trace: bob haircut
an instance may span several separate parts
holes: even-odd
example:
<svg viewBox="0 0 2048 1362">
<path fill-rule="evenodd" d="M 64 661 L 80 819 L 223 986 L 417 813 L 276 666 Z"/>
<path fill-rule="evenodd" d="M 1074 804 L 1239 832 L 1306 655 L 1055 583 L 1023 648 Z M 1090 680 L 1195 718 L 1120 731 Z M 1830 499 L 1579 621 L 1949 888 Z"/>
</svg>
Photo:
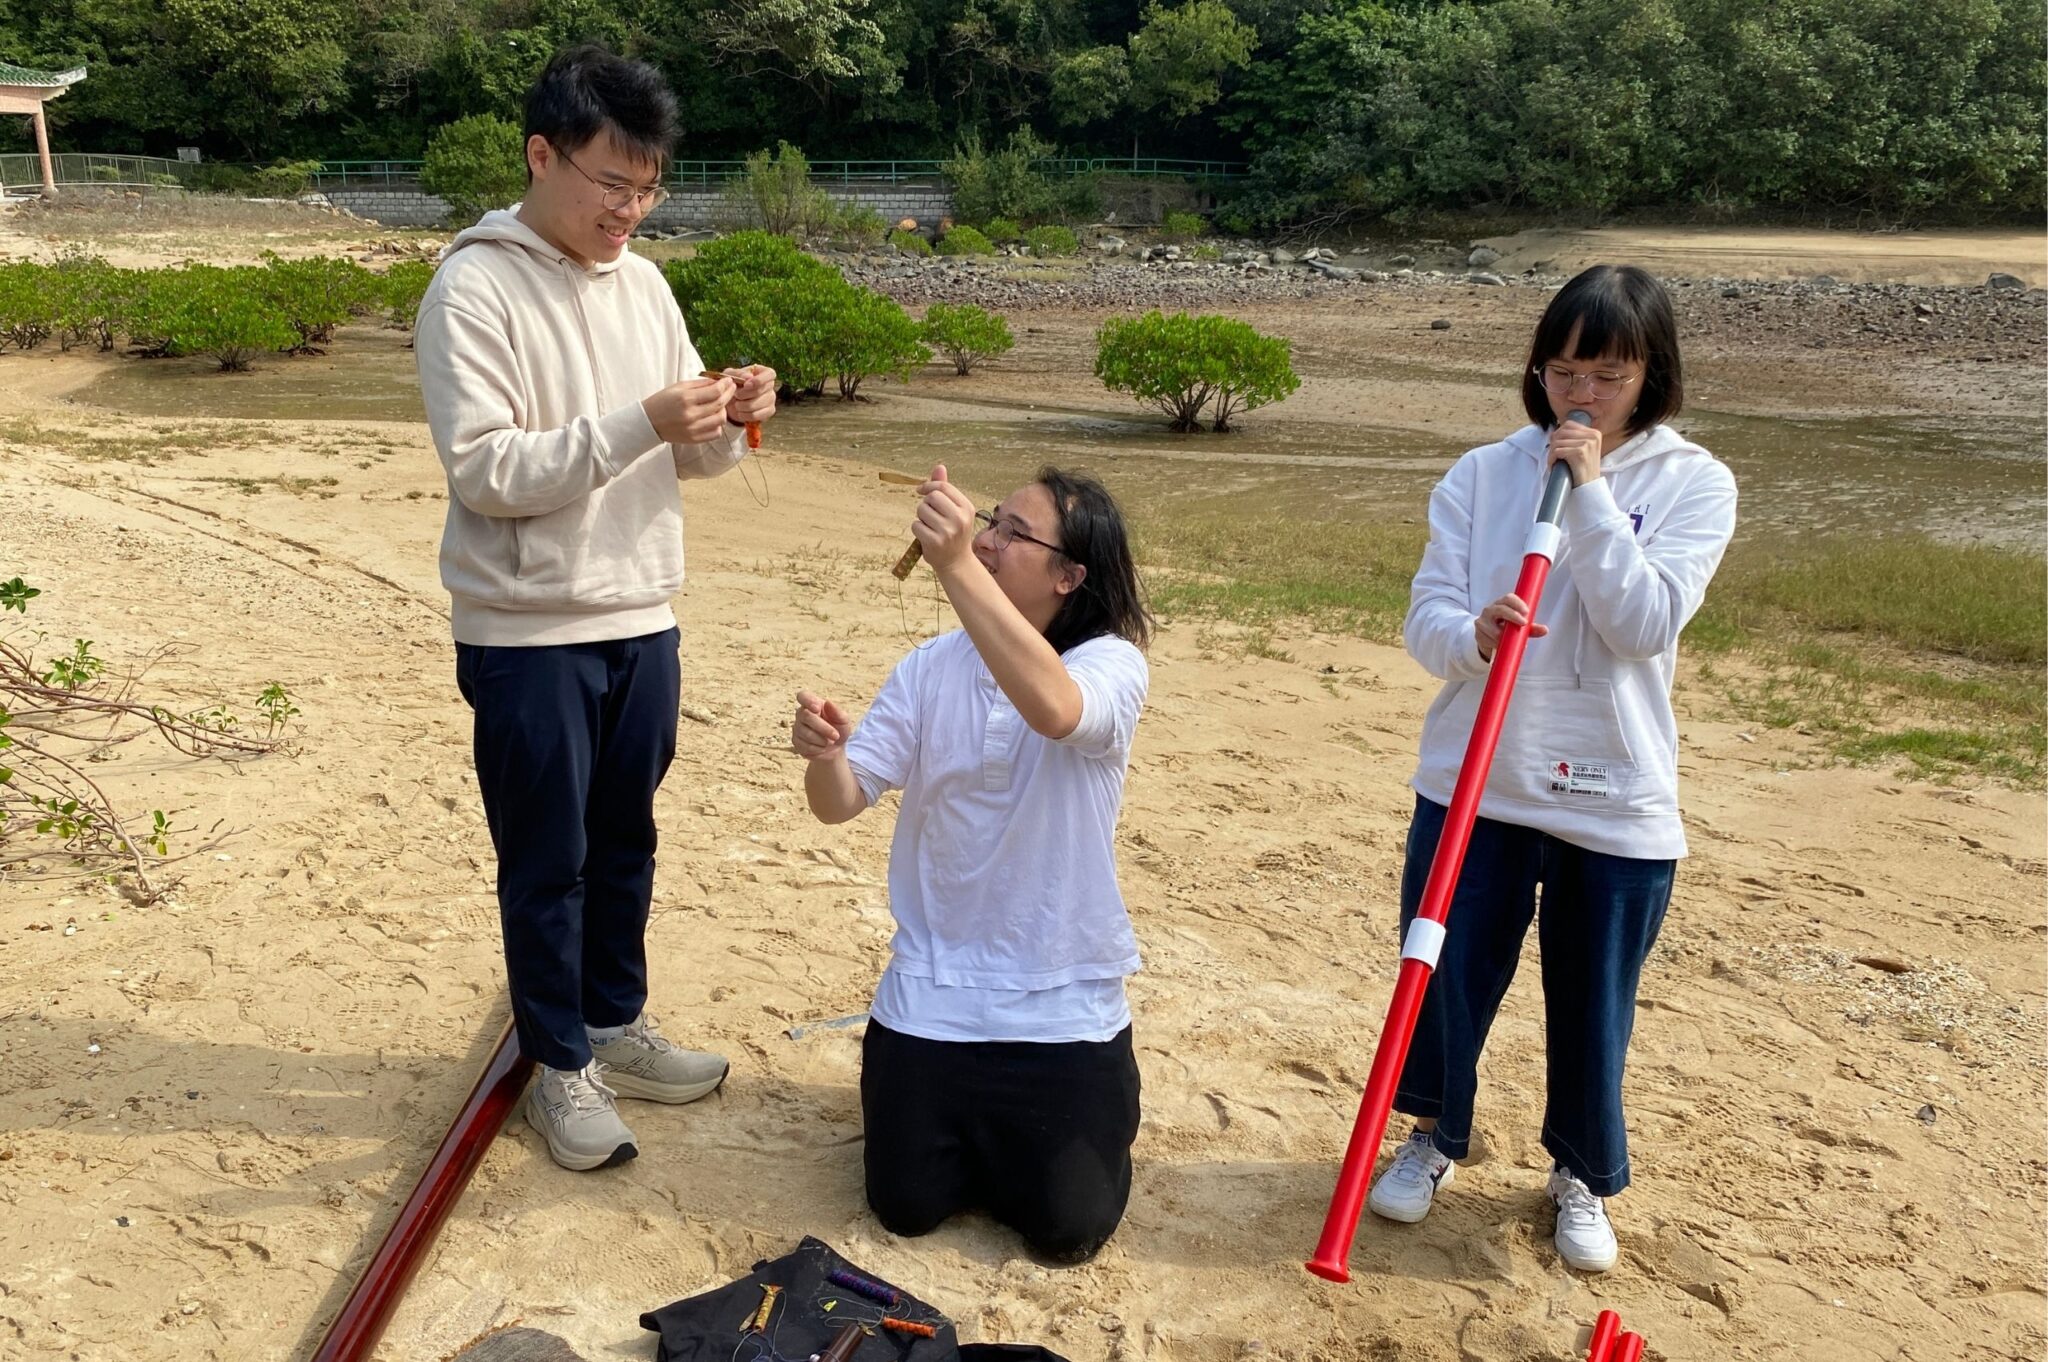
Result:
<svg viewBox="0 0 2048 1362">
<path fill-rule="evenodd" d="M 1523 407 L 1532 422 L 1547 431 L 1558 423 L 1540 379 L 1540 367 L 1558 358 L 1595 359 L 1607 354 L 1644 365 L 1644 376 L 1639 396 L 1628 422 L 1631 436 L 1669 419 L 1680 411 L 1683 398 L 1682 372 L 1673 309 L 1668 292 L 1651 274 L 1636 266 L 1595 265 L 1575 276 L 1555 295 L 1539 320 L 1522 376 Z M 1564 353 L 1575 327 L 1579 330 L 1575 351 Z"/>
<path fill-rule="evenodd" d="M 536 134 L 572 156 L 608 131 L 622 150 L 666 170 L 677 134 L 676 100 L 661 74 L 648 64 L 619 57 L 601 46 L 586 44 L 561 50 L 552 58 L 526 95 L 522 143 Z"/>
</svg>

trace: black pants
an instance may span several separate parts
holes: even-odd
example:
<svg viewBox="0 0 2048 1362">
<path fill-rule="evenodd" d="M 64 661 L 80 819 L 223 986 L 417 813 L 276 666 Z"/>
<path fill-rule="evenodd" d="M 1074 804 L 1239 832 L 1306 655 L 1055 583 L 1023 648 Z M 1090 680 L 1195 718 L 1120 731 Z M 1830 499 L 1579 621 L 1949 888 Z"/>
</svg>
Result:
<svg viewBox="0 0 2048 1362">
<path fill-rule="evenodd" d="M 1133 1178 L 1130 1153 L 1139 1125 L 1140 1082 L 1129 1026 L 1106 1043 L 940 1042 L 909 1036 L 871 1021 L 866 1030 L 861 1078 L 867 1199 L 885 1228 L 898 1235 L 921 1236 L 962 1210 L 980 1207 L 1021 1234 L 1034 1254 L 1056 1264 L 1075 1264 L 1093 1257 L 1122 1220 Z"/>
<path fill-rule="evenodd" d="M 526 1056 L 553 1069 L 581 1069 L 592 1057 L 584 1026 L 619 1026 L 638 1017 L 647 995 L 644 935 L 651 900 L 656 842 L 652 800 L 675 754 L 680 680 L 678 630 L 591 644 L 520 647 L 457 645 L 457 685 L 475 712 L 474 747 L 478 782 L 498 860 L 497 884 L 509 984 L 520 1047 Z"/>
</svg>

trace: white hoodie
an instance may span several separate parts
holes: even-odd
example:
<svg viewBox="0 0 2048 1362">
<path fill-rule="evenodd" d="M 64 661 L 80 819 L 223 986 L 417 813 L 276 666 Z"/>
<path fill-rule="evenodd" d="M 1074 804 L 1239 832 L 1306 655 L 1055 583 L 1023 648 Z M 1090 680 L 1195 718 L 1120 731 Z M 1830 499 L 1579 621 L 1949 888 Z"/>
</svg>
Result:
<svg viewBox="0 0 2048 1362">
<path fill-rule="evenodd" d="M 703 369 L 672 294 L 656 265 L 628 251 L 614 262 L 580 267 L 507 210 L 490 212 L 451 243 L 418 310 L 415 347 L 427 420 L 448 476 L 450 501 L 439 561 L 459 643 L 521 646 L 590 642 L 659 633 L 675 624 L 670 602 L 683 581 L 682 508 L 676 479 L 715 476 L 745 455 L 741 427 L 702 445 L 664 445 L 641 405 L 642 399 Z"/>
<path fill-rule="evenodd" d="M 1687 854 L 1677 799 L 1677 731 L 1670 700 L 1679 634 L 1699 606 L 1734 530 L 1737 488 L 1726 466 L 1663 425 L 1624 442 L 1603 460 L 1603 477 L 1568 493 L 1563 542 L 1535 617 L 1550 633 L 1530 641 L 1480 806 L 1480 816 L 1537 829 L 1596 852 L 1646 859 L 1677 859 Z M 1473 625 L 1481 607 L 1514 589 L 1546 469 L 1547 434 L 1531 424 L 1501 442 L 1468 451 L 1452 467 L 1430 496 L 1430 541 L 1414 583 L 1404 631 L 1407 651 L 1431 673 L 1448 681 L 1427 712 L 1413 787 L 1427 799 L 1449 804 L 1490 665 L 1478 651 Z"/>
</svg>

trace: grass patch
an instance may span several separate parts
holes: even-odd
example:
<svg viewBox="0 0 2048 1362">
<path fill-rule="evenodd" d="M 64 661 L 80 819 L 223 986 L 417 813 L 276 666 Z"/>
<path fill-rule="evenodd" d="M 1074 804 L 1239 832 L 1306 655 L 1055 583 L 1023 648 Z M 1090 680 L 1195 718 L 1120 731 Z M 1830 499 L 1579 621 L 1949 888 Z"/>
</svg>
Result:
<svg viewBox="0 0 2048 1362">
<path fill-rule="evenodd" d="M 1351 634 L 1383 642 L 1398 641 L 1412 576 L 1426 538 L 1426 526 L 1307 521 L 1279 516 L 1246 518 L 1217 513 L 1177 515 L 1167 512 L 1144 519 L 1136 550 L 1148 569 L 1153 608 L 1164 617 L 1187 616 L 1265 628 L 1279 621 L 1298 621 L 1327 632 Z"/>
<path fill-rule="evenodd" d="M 255 495 L 267 489 L 274 489 L 296 496 L 314 495 L 327 500 L 338 494 L 331 490 L 338 485 L 338 480 L 330 476 L 308 478 L 289 475 L 276 475 L 267 477 L 209 476 L 198 481 L 233 487 L 246 495 Z"/>
<path fill-rule="evenodd" d="M 1983 662 L 2041 667 L 2048 662 L 2048 564 L 2037 557 L 1996 548 L 1948 545 L 1916 536 L 1872 541 L 1826 541 L 1791 551 L 1732 552 L 1686 636 L 1693 646 L 1723 649 L 1790 626 L 1820 635 L 1858 635 L 1909 650 L 1943 653 Z"/>
<path fill-rule="evenodd" d="M 1834 757 L 1857 763 L 1895 762 L 1921 778 L 1989 777 L 2036 789 L 2048 781 L 2048 563 L 2024 553 L 1909 537 L 1874 541 L 1821 541 L 1794 549 L 1737 542 L 1683 640 L 1698 685 L 1722 695 L 1746 722 L 1811 735 Z M 1281 622 L 1396 644 L 1428 530 L 1423 525 L 1317 521 L 1166 511 L 1141 518 L 1138 547 L 1158 614 L 1238 625 L 1236 651 L 1278 658 L 1271 630 Z"/>
<path fill-rule="evenodd" d="M 150 466 L 176 455 L 250 446 L 261 440 L 261 434 L 230 423 L 211 422 L 109 434 L 44 425 L 31 415 L 0 423 L 0 441 L 54 449 L 86 462 L 122 462 Z"/>
</svg>

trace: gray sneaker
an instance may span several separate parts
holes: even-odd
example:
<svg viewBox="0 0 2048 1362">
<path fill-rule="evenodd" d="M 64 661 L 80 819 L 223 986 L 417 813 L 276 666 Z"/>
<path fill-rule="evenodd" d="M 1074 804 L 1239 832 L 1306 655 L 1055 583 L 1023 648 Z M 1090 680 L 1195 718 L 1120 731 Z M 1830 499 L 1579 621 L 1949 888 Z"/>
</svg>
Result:
<svg viewBox="0 0 2048 1362">
<path fill-rule="evenodd" d="M 722 1056 L 681 1049 L 659 1033 L 656 1021 L 644 1014 L 615 1039 L 591 1041 L 597 1073 L 605 1084 L 622 1096 L 675 1104 L 692 1102 L 718 1089 L 729 1072 L 729 1062 Z"/>
<path fill-rule="evenodd" d="M 580 1172 L 619 1164 L 638 1156 L 635 1136 L 617 1115 L 613 1090 L 600 1079 L 601 1066 L 594 1062 L 580 1070 L 557 1070 L 542 1066 L 526 1105 L 526 1121 L 543 1136 L 556 1163 Z"/>
</svg>

